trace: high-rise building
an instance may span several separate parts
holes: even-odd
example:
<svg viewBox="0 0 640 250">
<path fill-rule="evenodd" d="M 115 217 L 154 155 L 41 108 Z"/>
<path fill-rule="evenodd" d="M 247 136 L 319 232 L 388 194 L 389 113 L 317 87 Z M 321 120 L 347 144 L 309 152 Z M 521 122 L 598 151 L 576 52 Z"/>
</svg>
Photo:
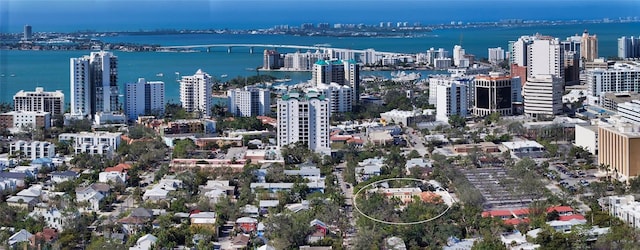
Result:
<svg viewBox="0 0 640 250">
<path fill-rule="evenodd" d="M 529 77 L 529 78 L 523 88 L 524 106 L 524 113 L 532 117 L 547 116 L 553 116 L 562 112 L 562 86 L 561 84 L 562 80 L 552 75 L 549 74 L 545 75 L 536 75 Z"/>
<path fill-rule="evenodd" d="M 465 59 L 465 50 L 459 45 L 455 45 L 453 49 L 453 60 L 454 66 L 459 67 L 468 67 L 469 65 L 469 61 L 466 57 Z"/>
<path fill-rule="evenodd" d="M 511 70 L 510 75 L 513 77 L 520 77 L 523 83 L 526 81 L 527 77 L 528 51 L 528 47 L 532 44 L 534 40 L 539 38 L 536 36 L 521 36 L 518 40 L 509 42 L 509 61 Z"/>
<path fill-rule="evenodd" d="M 250 117 L 255 116 L 270 115 L 270 91 L 267 89 L 263 89 L 250 87 L 246 87 L 243 89 L 232 89 L 227 91 L 228 101 L 228 111 L 235 116 Z"/>
<path fill-rule="evenodd" d="M 618 39 L 618 57 L 623 59 L 628 58 L 640 58 L 640 37 L 626 37 L 624 36 Z"/>
<path fill-rule="evenodd" d="M 458 76 L 436 75 L 431 75 L 429 78 L 429 97 L 428 102 L 432 105 L 438 105 L 440 98 L 445 96 L 439 94 L 437 89 L 439 85 L 450 86 L 455 83 L 456 86 L 463 85 L 467 86 L 466 93 L 467 107 L 472 107 L 475 100 L 474 93 L 473 82 L 474 76 Z"/>
<path fill-rule="evenodd" d="M 24 40 L 28 41 L 32 39 L 32 26 L 28 25 L 25 25 L 24 27 L 23 36 L 23 40 Z"/>
<path fill-rule="evenodd" d="M 85 116 L 94 115 L 99 112 L 103 112 L 107 113 L 117 111 L 121 108 L 119 105 L 119 97 L 117 81 L 117 57 L 110 52 L 101 51 L 99 52 L 91 52 L 90 55 L 77 58 L 71 58 L 70 62 L 71 74 L 70 80 L 71 103 L 71 115 Z"/>
<path fill-rule="evenodd" d="M 334 82 L 328 84 L 316 84 L 317 91 L 321 93 L 326 97 L 327 97 L 330 103 L 329 109 L 331 114 L 337 113 L 352 112 L 353 98 L 352 96 L 353 92 L 350 86 L 346 85 L 341 85 Z"/>
<path fill-rule="evenodd" d="M 463 117 L 468 117 L 468 97 L 467 93 L 468 87 L 466 84 L 461 84 L 454 81 L 449 81 L 436 86 L 437 101 L 436 99 L 436 120 L 441 121 L 447 122 L 449 117 L 453 115 L 457 115 Z"/>
<path fill-rule="evenodd" d="M 561 87 L 563 86 L 564 76 L 564 55 L 558 39 L 549 37 L 540 37 L 535 40 L 528 46 L 527 60 L 527 79 L 532 76 L 539 75 L 552 75 L 560 80 Z"/>
<path fill-rule="evenodd" d="M 311 91 L 304 95 L 298 92 L 292 92 L 282 96 L 277 102 L 277 116 L 278 120 L 277 133 L 277 146 L 282 147 L 293 143 L 300 142 L 306 145 L 315 152 L 326 154 L 330 154 L 329 139 L 329 102 L 325 96 L 313 91 Z"/>
<path fill-rule="evenodd" d="M 474 78 L 475 96 L 475 106 L 473 110 L 474 115 L 483 117 L 496 112 L 503 116 L 507 116 L 512 114 L 512 81 L 510 77 L 503 76 L 481 75 Z"/>
<path fill-rule="evenodd" d="M 336 83 L 340 85 L 346 85 L 350 87 L 352 91 L 352 104 L 356 104 L 359 99 L 360 91 L 359 65 L 353 60 L 318 60 L 314 65 L 312 73 L 312 83 L 318 86 L 322 84 L 328 85 L 332 83 Z"/>
<path fill-rule="evenodd" d="M 497 63 L 502 62 L 505 58 L 505 54 L 504 50 L 500 47 L 496 47 L 498 48 L 489 48 L 488 51 L 488 58 L 489 62 L 493 63 Z"/>
<path fill-rule="evenodd" d="M 125 96 L 126 94 L 125 105 L 125 109 L 128 120 L 136 120 L 141 115 L 162 115 L 165 111 L 165 91 L 164 82 L 160 81 L 151 81 L 147 82 L 144 78 L 139 78 L 138 82 L 128 83 L 127 82 Z"/>
<path fill-rule="evenodd" d="M 210 75 L 200 69 L 192 76 L 182 76 L 180 83 L 180 98 L 183 109 L 188 112 L 199 112 L 206 117 L 211 116 L 212 100 L 212 79 Z"/>
<path fill-rule="evenodd" d="M 21 90 L 13 96 L 14 104 L 14 111 L 49 112 L 52 117 L 58 115 L 62 115 L 64 112 L 64 95 L 62 91 L 58 90 L 54 92 L 45 92 L 43 88 L 38 87 L 33 91 L 27 91 Z"/>
<path fill-rule="evenodd" d="M 284 61 L 281 55 L 278 51 L 274 50 L 266 50 L 265 48 L 263 55 L 263 69 L 268 69 L 266 70 L 273 69 L 278 69 L 284 66 Z"/>
<path fill-rule="evenodd" d="M 595 35 L 589 35 L 588 31 L 586 30 L 585 30 L 582 35 L 581 40 L 581 44 L 580 57 L 586 62 L 591 62 L 595 59 L 598 58 L 598 43 L 597 36 Z"/>
</svg>

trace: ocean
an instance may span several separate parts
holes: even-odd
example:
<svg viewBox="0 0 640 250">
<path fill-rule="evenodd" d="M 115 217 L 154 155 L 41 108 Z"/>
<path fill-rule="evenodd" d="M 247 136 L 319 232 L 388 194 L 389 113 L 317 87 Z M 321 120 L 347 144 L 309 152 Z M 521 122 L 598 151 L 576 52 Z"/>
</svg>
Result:
<svg viewBox="0 0 640 250">
<path fill-rule="evenodd" d="M 297 45 L 331 44 L 331 47 L 359 49 L 373 48 L 379 51 L 414 53 L 423 52 L 432 47 L 445 49 L 451 51 L 454 45 L 461 44 L 468 54 L 474 54 L 478 58 L 487 57 L 487 47 L 501 47 L 507 49 L 508 41 L 517 39 L 520 35 L 530 35 L 538 33 L 564 39 L 569 36 L 582 33 L 585 29 L 598 36 L 599 55 L 603 57 L 612 57 L 617 55 L 617 38 L 623 36 L 639 36 L 640 23 L 602 23 L 597 24 L 496 28 L 436 30 L 423 36 L 405 38 L 327 37 L 317 37 L 274 35 L 189 34 L 181 35 L 134 35 L 100 38 L 107 42 L 123 42 L 144 44 L 177 45 L 232 43 L 286 44 Z M 232 53 L 227 53 L 226 49 L 221 48 L 208 52 L 179 53 L 175 52 L 129 52 L 113 51 L 119 59 L 118 79 L 121 94 L 127 82 L 135 82 L 140 77 L 150 80 L 160 80 L 166 82 L 166 101 L 179 103 L 179 85 L 176 80 L 176 72 L 182 75 L 190 75 L 201 69 L 221 81 L 238 76 L 249 76 L 258 74 L 254 69 L 262 65 L 262 56 L 261 49 L 256 48 L 256 53 L 250 54 L 248 48 L 234 48 Z M 11 102 L 14 94 L 20 90 L 33 90 L 37 87 L 44 87 L 46 91 L 61 90 L 67 95 L 66 99 L 67 103 L 69 99 L 70 58 L 86 55 L 91 51 L 16 51 L 0 50 L 0 74 L 5 76 L 0 76 L 0 101 Z M 308 80 L 312 77 L 309 72 L 261 72 L 259 74 L 268 74 L 280 78 L 291 78 L 294 83 Z M 391 72 L 362 72 L 362 76 L 377 75 L 389 77 Z M 423 78 L 435 72 L 427 71 L 420 71 Z"/>
</svg>

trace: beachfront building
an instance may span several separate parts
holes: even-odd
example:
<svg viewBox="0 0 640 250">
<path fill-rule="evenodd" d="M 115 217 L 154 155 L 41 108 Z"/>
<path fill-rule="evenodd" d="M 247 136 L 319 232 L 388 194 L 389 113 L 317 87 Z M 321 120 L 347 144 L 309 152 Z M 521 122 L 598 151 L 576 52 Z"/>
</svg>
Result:
<svg viewBox="0 0 640 250">
<path fill-rule="evenodd" d="M 496 112 L 503 116 L 507 116 L 512 114 L 512 96 L 513 96 L 511 84 L 512 83 L 511 78 L 503 75 L 482 75 L 474 77 L 473 84 L 475 90 L 475 106 L 473 109 L 473 115 L 483 117 Z"/>
<path fill-rule="evenodd" d="M 91 52 L 90 55 L 77 58 L 70 58 L 70 89 L 71 115 L 78 117 L 83 117 L 92 116 L 101 111 L 106 113 L 120 110 L 119 101 L 119 93 L 117 81 L 117 68 L 118 62 L 117 58 L 112 52 L 100 51 L 98 52 Z"/>
<path fill-rule="evenodd" d="M 315 91 L 310 91 L 305 94 L 297 92 L 290 92 L 277 101 L 277 116 L 278 120 L 277 129 L 277 145 L 281 147 L 298 142 L 305 144 L 310 149 L 316 152 L 326 154 L 330 154 L 329 141 L 329 123 L 330 111 L 329 102 L 325 96 Z"/>
<path fill-rule="evenodd" d="M 536 75 L 529 77 L 529 78 L 523 88 L 524 106 L 524 113 L 529 116 L 533 117 L 544 116 L 553 116 L 562 112 L 562 80 L 552 75 L 546 74 L 548 75 Z"/>
<path fill-rule="evenodd" d="M 469 67 L 470 63 L 469 59 L 465 57 L 465 50 L 459 45 L 455 45 L 453 49 L 453 62 L 454 66 L 463 68 L 465 67 Z"/>
<path fill-rule="evenodd" d="M 228 111 L 235 116 L 248 117 L 270 115 L 270 91 L 267 89 L 263 89 L 251 87 L 246 87 L 243 89 L 232 89 L 227 91 L 228 103 Z"/>
<path fill-rule="evenodd" d="M 182 76 L 180 83 L 180 99 L 183 109 L 188 112 L 199 112 L 202 116 L 207 117 L 211 116 L 212 100 L 212 88 L 213 80 L 210 75 L 200 69 L 192 76 Z"/>
<path fill-rule="evenodd" d="M 350 87 L 352 92 L 352 98 L 351 102 L 355 105 L 357 103 L 360 93 L 360 79 L 359 74 L 360 70 L 359 66 L 355 60 L 318 60 L 314 65 L 312 72 L 312 78 L 311 82 L 317 87 L 323 84 L 337 83 L 339 85 L 345 85 Z"/>
<path fill-rule="evenodd" d="M 297 51 L 294 53 L 288 53 L 284 55 L 284 65 L 282 70 L 293 71 L 312 71 L 314 67 L 315 62 L 324 58 L 327 57 L 327 54 L 321 53 L 319 50 L 313 53 L 310 51 L 303 53 Z"/>
<path fill-rule="evenodd" d="M 45 89 L 41 87 L 37 87 L 34 91 L 27 91 L 21 90 L 15 94 L 13 98 L 14 102 L 14 111 L 46 112 L 50 113 L 51 116 L 62 115 L 64 111 L 64 95 L 61 90 L 57 90 L 54 92 L 48 92 L 43 90 Z"/>
<path fill-rule="evenodd" d="M 496 64 L 505 60 L 505 51 L 500 47 L 496 47 L 498 48 L 489 48 L 488 51 L 488 60 L 491 64 L 492 63 Z"/>
<path fill-rule="evenodd" d="M 137 120 L 138 116 L 145 115 L 153 115 L 151 114 L 162 115 L 165 111 L 165 84 L 161 81 L 151 81 L 147 82 L 144 78 L 139 78 L 137 82 L 127 83 L 125 95 L 125 109 L 128 120 Z"/>
</svg>

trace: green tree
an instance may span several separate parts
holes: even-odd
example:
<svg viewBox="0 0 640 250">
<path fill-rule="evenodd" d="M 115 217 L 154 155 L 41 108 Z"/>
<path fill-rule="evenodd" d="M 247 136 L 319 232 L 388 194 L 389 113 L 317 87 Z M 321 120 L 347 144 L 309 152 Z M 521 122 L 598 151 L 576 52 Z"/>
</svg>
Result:
<svg viewBox="0 0 640 250">
<path fill-rule="evenodd" d="M 174 141 L 173 158 L 184 158 L 188 157 L 188 153 L 196 149 L 196 146 L 192 139 L 177 139 Z"/>
<path fill-rule="evenodd" d="M 466 120 L 465 118 L 458 115 L 450 115 L 449 118 L 448 123 L 454 128 L 462 128 L 466 126 Z"/>
</svg>

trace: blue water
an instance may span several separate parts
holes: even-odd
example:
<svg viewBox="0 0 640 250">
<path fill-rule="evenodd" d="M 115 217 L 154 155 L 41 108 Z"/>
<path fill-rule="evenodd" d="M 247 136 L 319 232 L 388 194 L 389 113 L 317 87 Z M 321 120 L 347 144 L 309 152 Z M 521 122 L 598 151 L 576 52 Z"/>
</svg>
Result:
<svg viewBox="0 0 640 250">
<path fill-rule="evenodd" d="M 437 30 L 425 36 L 409 38 L 346 38 L 269 35 L 239 35 L 217 34 L 146 36 L 125 36 L 104 38 L 105 41 L 142 43 L 166 45 L 210 44 L 215 43 L 255 43 L 308 45 L 327 43 L 334 47 L 360 49 L 373 48 L 379 51 L 387 51 L 415 53 L 425 51 L 431 47 L 442 47 L 450 51 L 454 45 L 461 42 L 467 53 L 475 54 L 478 58 L 487 57 L 487 48 L 500 46 L 506 49 L 509 40 L 514 40 L 523 35 L 530 35 L 537 32 L 546 35 L 550 35 L 564 39 L 588 29 L 591 34 L 597 34 L 599 41 L 599 56 L 615 56 L 617 52 L 617 38 L 621 36 L 639 36 L 640 23 L 617 23 L 611 24 L 574 25 L 531 27 Z M 166 100 L 172 102 L 179 102 L 179 89 L 175 72 L 185 75 L 193 74 L 200 68 L 222 81 L 227 80 L 221 75 L 228 75 L 228 79 L 237 76 L 248 76 L 258 74 L 255 70 L 246 69 L 262 66 L 262 54 L 258 51 L 254 54 L 248 54 L 248 48 L 235 48 L 229 55 L 224 47 L 209 53 L 131 52 L 113 51 L 119 58 L 119 85 L 123 86 L 128 82 L 135 82 L 140 76 L 150 80 L 163 80 L 166 84 Z M 21 89 L 32 90 L 39 85 L 46 90 L 62 90 L 69 98 L 69 58 L 85 55 L 90 51 L 0 51 L 0 74 L 5 74 L 0 79 L 0 101 L 11 101 L 13 95 Z M 269 74 L 281 78 L 290 77 L 294 83 L 310 79 L 310 72 L 260 72 L 260 74 Z M 363 72 L 362 76 L 370 74 L 389 76 L 390 72 Z M 425 77 L 432 72 L 423 71 L 421 76 Z M 162 77 L 155 75 L 162 73 Z"/>
</svg>

